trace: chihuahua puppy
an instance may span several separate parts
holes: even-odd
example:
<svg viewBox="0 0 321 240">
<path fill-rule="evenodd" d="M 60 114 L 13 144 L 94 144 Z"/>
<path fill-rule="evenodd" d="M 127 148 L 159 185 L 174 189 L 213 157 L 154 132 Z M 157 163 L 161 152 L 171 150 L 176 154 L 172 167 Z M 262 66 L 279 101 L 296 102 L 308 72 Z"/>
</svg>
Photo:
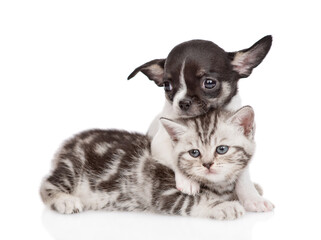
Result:
<svg viewBox="0 0 321 240">
<path fill-rule="evenodd" d="M 260 64 L 269 51 L 272 43 L 272 36 L 266 36 L 249 48 L 234 52 L 227 52 L 211 41 L 199 40 L 193 40 L 182 43 L 173 48 L 166 59 L 156 59 L 146 63 L 138 67 L 129 75 L 128 80 L 135 76 L 138 72 L 142 72 L 151 80 L 155 82 L 157 86 L 164 87 L 166 100 L 165 105 L 162 111 L 153 121 L 147 133 L 152 139 L 151 147 L 153 156 L 161 163 L 173 169 L 175 173 L 176 185 L 179 190 L 187 194 L 193 195 L 199 192 L 200 184 L 189 179 L 179 171 L 173 157 L 173 153 L 169 134 L 160 123 L 160 117 L 173 119 L 194 117 L 205 113 L 211 109 L 217 109 L 221 108 L 231 111 L 235 111 L 241 107 L 241 100 L 238 93 L 238 80 L 249 76 L 254 68 Z M 271 202 L 259 195 L 250 178 L 249 171 L 247 167 L 240 176 L 236 184 L 236 192 L 239 200 L 247 211 L 252 211 L 259 212 L 272 210 L 274 206 Z"/>
</svg>

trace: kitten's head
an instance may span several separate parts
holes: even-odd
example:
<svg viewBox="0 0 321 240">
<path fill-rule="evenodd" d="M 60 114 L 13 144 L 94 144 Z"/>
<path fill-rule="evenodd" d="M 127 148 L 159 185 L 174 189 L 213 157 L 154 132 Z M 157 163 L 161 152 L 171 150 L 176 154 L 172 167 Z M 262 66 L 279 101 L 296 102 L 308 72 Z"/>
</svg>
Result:
<svg viewBox="0 0 321 240">
<path fill-rule="evenodd" d="M 194 180 L 204 183 L 234 182 L 237 178 L 239 173 L 246 167 L 252 156 L 255 149 L 254 134 L 255 130 L 254 115 L 253 109 L 249 106 L 246 106 L 233 113 L 224 111 L 212 111 L 199 117 L 174 121 L 163 118 L 160 120 L 171 138 L 178 167 L 183 174 Z"/>
</svg>

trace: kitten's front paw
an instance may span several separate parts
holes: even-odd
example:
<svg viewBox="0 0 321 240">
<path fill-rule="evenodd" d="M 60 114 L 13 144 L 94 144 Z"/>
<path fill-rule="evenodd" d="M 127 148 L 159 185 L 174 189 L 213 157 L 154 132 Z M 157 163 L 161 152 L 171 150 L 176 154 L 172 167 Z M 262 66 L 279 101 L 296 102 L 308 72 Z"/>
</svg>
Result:
<svg viewBox="0 0 321 240">
<path fill-rule="evenodd" d="M 59 196 L 52 205 L 52 208 L 58 212 L 63 214 L 67 214 L 78 213 L 83 211 L 83 205 L 78 197 L 75 197 L 71 195 L 65 194 L 60 196 Z"/>
<path fill-rule="evenodd" d="M 246 211 L 255 212 L 265 212 L 272 211 L 274 208 L 275 207 L 273 203 L 272 203 L 268 200 L 260 196 L 254 196 L 256 197 L 251 197 L 241 200 L 241 203 L 244 207 Z"/>
<path fill-rule="evenodd" d="M 212 218 L 219 220 L 233 220 L 238 218 L 244 215 L 245 214 L 245 210 L 243 206 L 237 201 L 228 201 L 220 204 L 215 207 L 215 211 L 213 213 Z"/>
<path fill-rule="evenodd" d="M 186 194 L 191 195 L 195 195 L 199 193 L 200 189 L 200 184 L 188 178 L 181 174 L 177 174 L 175 175 L 176 183 L 176 188 L 180 191 Z"/>
</svg>

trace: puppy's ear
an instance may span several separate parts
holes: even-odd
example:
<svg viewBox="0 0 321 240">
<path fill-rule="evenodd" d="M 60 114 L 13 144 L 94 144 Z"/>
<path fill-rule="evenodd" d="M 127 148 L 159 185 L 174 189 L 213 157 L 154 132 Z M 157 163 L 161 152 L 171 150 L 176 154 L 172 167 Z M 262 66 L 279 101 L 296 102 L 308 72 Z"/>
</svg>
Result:
<svg viewBox="0 0 321 240">
<path fill-rule="evenodd" d="M 244 106 L 233 114 L 230 119 L 231 123 L 237 126 L 242 130 L 244 135 L 248 137 L 252 137 L 254 136 L 255 128 L 254 115 L 254 111 L 252 107 L 250 106 Z"/>
<path fill-rule="evenodd" d="M 129 80 L 130 79 L 133 77 L 140 71 L 146 75 L 149 79 L 153 81 L 159 86 L 163 86 L 163 79 L 165 60 L 167 59 L 156 59 L 142 65 L 137 68 L 129 75 L 127 79 Z"/>
<path fill-rule="evenodd" d="M 254 68 L 260 64 L 263 60 L 269 51 L 272 44 L 272 37 L 273 36 L 269 35 L 264 37 L 254 44 L 254 45 L 247 49 L 241 50 L 242 51 L 228 53 L 231 60 L 231 63 L 233 67 L 233 70 L 237 72 L 241 78 L 245 78 L 249 76 Z"/>
<path fill-rule="evenodd" d="M 173 142 L 177 142 L 180 138 L 180 136 L 187 132 L 187 127 L 179 123 L 178 123 L 166 118 L 160 118 L 160 120 L 165 129 L 169 135 L 171 139 Z"/>
</svg>

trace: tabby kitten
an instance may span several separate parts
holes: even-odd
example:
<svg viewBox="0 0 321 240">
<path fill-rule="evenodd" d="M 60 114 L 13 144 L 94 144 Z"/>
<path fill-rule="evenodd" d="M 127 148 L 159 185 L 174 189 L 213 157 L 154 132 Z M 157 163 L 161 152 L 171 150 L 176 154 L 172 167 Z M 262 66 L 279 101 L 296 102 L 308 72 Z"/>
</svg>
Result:
<svg viewBox="0 0 321 240">
<path fill-rule="evenodd" d="M 152 157 L 150 147 L 150 139 L 145 135 L 116 130 L 92 130 L 80 133 L 64 143 L 53 160 L 53 169 L 49 176 L 44 179 L 40 191 L 43 202 L 54 210 L 67 214 L 80 212 L 87 210 L 149 211 L 163 214 L 206 217 L 217 219 L 235 219 L 243 215 L 245 211 L 243 207 L 237 200 L 234 193 L 235 183 L 241 171 L 246 167 L 254 152 L 254 113 L 251 107 L 246 106 L 234 113 L 219 111 L 213 111 L 198 117 L 177 121 L 161 118 L 161 122 L 171 137 L 174 150 L 174 157 L 181 172 L 190 178 L 202 184 L 201 192 L 195 196 L 187 195 L 176 189 L 174 172 L 169 168 L 156 162 Z"/>
</svg>

